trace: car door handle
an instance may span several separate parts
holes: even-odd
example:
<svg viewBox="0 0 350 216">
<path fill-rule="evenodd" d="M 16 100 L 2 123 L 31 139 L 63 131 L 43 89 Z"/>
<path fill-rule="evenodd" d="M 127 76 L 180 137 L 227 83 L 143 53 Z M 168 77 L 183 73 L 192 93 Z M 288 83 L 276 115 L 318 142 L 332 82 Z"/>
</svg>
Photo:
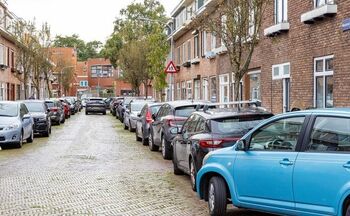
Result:
<svg viewBox="0 0 350 216">
<path fill-rule="evenodd" d="M 343 168 L 350 169 L 350 161 L 342 166 L 345 167 Z"/>
<path fill-rule="evenodd" d="M 281 165 L 287 166 L 290 166 L 294 164 L 293 162 L 288 159 L 284 159 L 279 162 Z"/>
</svg>

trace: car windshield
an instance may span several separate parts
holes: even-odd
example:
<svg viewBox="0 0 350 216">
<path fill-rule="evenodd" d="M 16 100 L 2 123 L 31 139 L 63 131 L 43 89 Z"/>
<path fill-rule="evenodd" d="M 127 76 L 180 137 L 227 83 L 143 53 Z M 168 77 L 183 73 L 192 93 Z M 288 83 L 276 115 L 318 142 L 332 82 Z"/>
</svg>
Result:
<svg viewBox="0 0 350 216">
<path fill-rule="evenodd" d="M 45 112 L 45 109 L 42 103 L 32 102 L 26 102 L 25 104 L 27 107 L 29 112 Z"/>
<path fill-rule="evenodd" d="M 273 115 L 267 114 L 263 114 L 265 115 L 260 115 L 238 116 L 234 116 L 226 118 L 214 119 L 211 120 L 211 124 L 210 125 L 212 133 L 217 134 L 232 134 L 243 135 L 260 123 L 262 121 L 271 117 Z"/>
<path fill-rule="evenodd" d="M 196 106 L 188 106 L 184 107 L 179 107 L 175 109 L 175 116 L 184 117 L 188 117 L 196 110 Z"/>
<path fill-rule="evenodd" d="M 89 99 L 89 103 L 101 104 L 105 103 L 103 99 L 93 98 L 95 99 Z"/>
<path fill-rule="evenodd" d="M 9 104 L 7 103 L 0 103 L 0 116 L 10 117 L 14 117 L 18 115 L 18 105 L 14 103 Z"/>
<path fill-rule="evenodd" d="M 145 105 L 145 103 L 131 103 L 131 110 L 132 112 L 137 111 L 141 111 L 141 110 Z"/>
<path fill-rule="evenodd" d="M 45 102 L 48 107 L 51 108 L 55 106 L 54 102 L 48 101 Z"/>
</svg>

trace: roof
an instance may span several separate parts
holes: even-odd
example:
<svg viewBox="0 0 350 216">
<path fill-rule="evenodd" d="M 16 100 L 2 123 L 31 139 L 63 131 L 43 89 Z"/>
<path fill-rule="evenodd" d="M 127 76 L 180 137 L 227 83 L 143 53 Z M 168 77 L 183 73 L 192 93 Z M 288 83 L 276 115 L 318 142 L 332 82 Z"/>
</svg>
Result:
<svg viewBox="0 0 350 216">
<path fill-rule="evenodd" d="M 173 101 L 167 102 L 164 104 L 168 104 L 173 107 L 176 108 L 176 107 L 187 106 L 202 104 L 210 104 L 210 102 L 208 101 L 201 101 L 193 100 L 195 101 L 189 100 L 179 100 L 177 101 Z"/>
<path fill-rule="evenodd" d="M 5 104 L 17 104 L 21 102 L 17 101 L 0 101 L 0 103 Z"/>
<path fill-rule="evenodd" d="M 24 100 L 19 102 L 28 103 L 43 103 L 46 101 L 42 100 Z"/>
<path fill-rule="evenodd" d="M 252 107 L 253 108 L 248 108 L 239 110 L 237 109 L 219 108 L 215 109 L 211 109 L 205 112 L 201 111 L 197 111 L 196 113 L 203 116 L 207 119 L 215 119 L 228 117 L 237 116 L 257 115 L 272 115 L 272 113 L 266 111 L 265 109 Z"/>
<path fill-rule="evenodd" d="M 350 108 L 329 108 L 325 109 L 313 109 L 301 111 L 292 112 L 281 114 L 277 115 L 279 116 L 284 115 L 289 115 L 304 114 L 308 115 L 315 114 L 324 114 L 345 115 L 350 115 Z"/>
</svg>

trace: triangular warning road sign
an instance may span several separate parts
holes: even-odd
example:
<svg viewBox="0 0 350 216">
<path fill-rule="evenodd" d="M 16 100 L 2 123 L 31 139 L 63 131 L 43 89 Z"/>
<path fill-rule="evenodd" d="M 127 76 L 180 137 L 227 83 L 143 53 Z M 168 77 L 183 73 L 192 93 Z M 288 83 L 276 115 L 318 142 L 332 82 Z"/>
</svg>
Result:
<svg viewBox="0 0 350 216">
<path fill-rule="evenodd" d="M 177 69 L 174 63 L 172 62 L 174 61 L 170 61 L 168 65 L 165 70 L 166 73 L 177 73 Z"/>
</svg>

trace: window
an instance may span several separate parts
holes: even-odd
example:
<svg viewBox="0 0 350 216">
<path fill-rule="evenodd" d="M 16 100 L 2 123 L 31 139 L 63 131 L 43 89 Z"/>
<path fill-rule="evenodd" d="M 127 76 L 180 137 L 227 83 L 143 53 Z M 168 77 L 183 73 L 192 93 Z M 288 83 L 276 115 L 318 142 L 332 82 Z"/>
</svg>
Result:
<svg viewBox="0 0 350 216">
<path fill-rule="evenodd" d="M 274 10 L 275 16 L 275 24 L 286 22 L 287 22 L 288 18 L 288 1 L 286 0 L 275 0 L 275 6 L 274 4 L 275 12 Z"/>
<path fill-rule="evenodd" d="M 250 80 L 250 100 L 261 100 L 260 86 L 261 80 L 261 72 L 259 71 L 255 71 L 257 72 L 252 72 L 248 73 Z"/>
<path fill-rule="evenodd" d="M 335 3 L 334 0 L 314 0 L 314 6 L 315 8 L 328 4 L 334 4 Z"/>
<path fill-rule="evenodd" d="M 197 5 L 196 6 L 197 10 L 198 10 L 203 6 L 205 1 L 203 0 L 198 0 L 196 1 Z"/>
<path fill-rule="evenodd" d="M 333 89 L 334 85 L 333 74 L 334 73 L 333 68 L 333 56 L 325 56 L 327 57 L 322 57 L 314 59 L 314 84 L 315 82 L 314 91 L 314 106 L 318 108 L 332 108 L 333 106 Z"/>
<path fill-rule="evenodd" d="M 176 16 L 175 21 L 175 28 L 178 29 L 182 27 L 185 22 L 187 18 L 186 13 L 186 8 L 184 9 Z"/>
<path fill-rule="evenodd" d="M 176 94 L 177 100 L 181 100 L 181 90 L 180 83 L 176 83 Z"/>
<path fill-rule="evenodd" d="M 204 78 L 202 81 L 202 99 L 206 101 L 210 100 L 209 99 L 209 83 L 207 78 Z"/>
<path fill-rule="evenodd" d="M 0 44 L 0 64 L 3 65 L 5 64 L 5 60 L 4 62 L 5 56 L 5 52 L 4 45 L 2 44 Z"/>
<path fill-rule="evenodd" d="M 187 43 L 187 61 L 191 61 L 192 56 L 191 49 L 191 42 L 190 39 Z"/>
<path fill-rule="evenodd" d="M 278 120 L 267 125 L 257 130 L 252 136 L 250 144 L 250 150 L 278 151 L 295 151 L 297 143 L 303 124 L 305 117 L 292 117 L 294 118 L 289 118 Z"/>
<path fill-rule="evenodd" d="M 83 80 L 85 81 L 80 81 L 80 87 L 88 87 L 88 81 L 87 81 Z"/>
<path fill-rule="evenodd" d="M 211 33 L 211 50 L 214 50 L 215 49 L 217 45 L 216 44 L 216 37 L 215 33 Z"/>
<path fill-rule="evenodd" d="M 199 36 L 197 33 L 194 37 L 194 58 L 199 58 L 200 52 L 199 40 Z"/>
<path fill-rule="evenodd" d="M 181 47 L 178 47 L 176 50 L 176 64 L 179 65 L 180 65 L 182 61 L 181 58 Z"/>
<path fill-rule="evenodd" d="M 182 46 L 182 63 L 186 62 L 187 58 L 186 57 L 186 44 L 185 42 Z"/>
<path fill-rule="evenodd" d="M 187 96 L 186 91 L 186 83 L 184 82 L 182 82 L 181 86 L 182 90 L 181 95 L 181 99 L 185 100 Z"/>
<path fill-rule="evenodd" d="M 192 81 L 187 81 L 187 98 L 185 99 L 192 99 Z"/>
<path fill-rule="evenodd" d="M 227 74 L 224 75 L 220 75 L 219 77 L 220 91 L 219 93 L 220 95 L 220 103 L 230 102 L 229 101 L 229 75 Z"/>
<path fill-rule="evenodd" d="M 201 32 L 201 56 L 205 56 L 205 52 L 207 52 L 207 35 L 205 31 Z"/>
<path fill-rule="evenodd" d="M 206 121 L 203 117 L 199 117 L 196 129 L 197 134 L 198 133 L 202 133 L 207 131 L 206 122 Z"/>
<path fill-rule="evenodd" d="M 273 65 L 272 68 L 272 79 L 275 80 L 279 79 L 290 78 L 290 63 L 283 63 L 285 64 Z"/>
<path fill-rule="evenodd" d="M 217 102 L 217 84 L 216 77 L 211 77 L 210 80 L 210 101 L 213 102 Z"/>
<path fill-rule="evenodd" d="M 93 65 L 95 66 L 91 66 L 91 77 L 100 77 L 105 78 L 114 76 L 113 75 L 113 70 L 112 65 Z"/>
<path fill-rule="evenodd" d="M 194 99 L 196 100 L 200 100 L 200 80 L 195 80 L 194 83 Z"/>
<path fill-rule="evenodd" d="M 336 117 L 317 117 L 311 133 L 310 141 L 309 142 L 308 151 L 350 151 L 350 119 L 346 118 Z"/>
</svg>

